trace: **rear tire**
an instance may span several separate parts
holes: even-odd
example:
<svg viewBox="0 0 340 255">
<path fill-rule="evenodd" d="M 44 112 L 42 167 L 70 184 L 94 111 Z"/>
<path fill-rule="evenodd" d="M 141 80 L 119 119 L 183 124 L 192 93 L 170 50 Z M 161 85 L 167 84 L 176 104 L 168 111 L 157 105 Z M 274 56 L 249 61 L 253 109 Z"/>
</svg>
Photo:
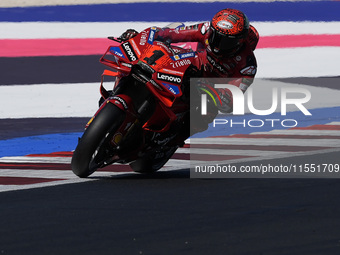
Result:
<svg viewBox="0 0 340 255">
<path fill-rule="evenodd" d="M 114 134 L 118 129 L 121 125 L 125 117 L 125 113 L 120 109 L 111 103 L 107 103 L 101 111 L 97 115 L 92 122 L 85 131 L 83 135 L 80 139 L 76 148 L 73 154 L 71 165 L 73 173 L 82 178 L 87 177 L 97 170 L 98 167 L 94 167 L 93 161 L 93 157 L 98 150 L 103 144 L 108 133 Z"/>
</svg>

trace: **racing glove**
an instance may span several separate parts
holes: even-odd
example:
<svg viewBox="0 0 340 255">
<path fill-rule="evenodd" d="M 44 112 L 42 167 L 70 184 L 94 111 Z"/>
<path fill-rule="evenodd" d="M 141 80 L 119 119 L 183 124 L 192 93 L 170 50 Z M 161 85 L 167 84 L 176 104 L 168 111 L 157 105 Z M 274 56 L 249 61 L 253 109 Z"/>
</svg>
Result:
<svg viewBox="0 0 340 255">
<path fill-rule="evenodd" d="M 136 36 L 139 33 L 136 30 L 132 29 L 128 29 L 117 39 L 123 40 L 121 41 L 126 41 Z"/>
<path fill-rule="evenodd" d="M 232 106 L 232 98 L 227 91 L 228 90 L 222 89 L 218 89 L 216 90 L 218 94 L 221 101 L 220 102 L 222 103 L 219 103 L 216 105 L 219 111 L 223 112 L 224 113 L 229 113 L 233 111 Z"/>
</svg>

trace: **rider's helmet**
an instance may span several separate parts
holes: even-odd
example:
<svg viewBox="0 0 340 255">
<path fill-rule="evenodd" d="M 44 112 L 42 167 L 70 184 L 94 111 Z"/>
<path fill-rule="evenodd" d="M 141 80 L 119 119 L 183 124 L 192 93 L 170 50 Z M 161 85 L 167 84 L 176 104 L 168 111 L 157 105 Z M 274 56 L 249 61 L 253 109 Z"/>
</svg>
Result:
<svg viewBox="0 0 340 255">
<path fill-rule="evenodd" d="M 235 54 L 242 46 L 248 33 L 249 27 L 249 22 L 247 16 L 242 12 L 238 10 L 228 8 L 220 11 L 212 18 L 210 28 L 210 34 L 208 38 L 209 45 L 211 49 L 212 53 L 216 55 L 231 56 Z"/>
</svg>

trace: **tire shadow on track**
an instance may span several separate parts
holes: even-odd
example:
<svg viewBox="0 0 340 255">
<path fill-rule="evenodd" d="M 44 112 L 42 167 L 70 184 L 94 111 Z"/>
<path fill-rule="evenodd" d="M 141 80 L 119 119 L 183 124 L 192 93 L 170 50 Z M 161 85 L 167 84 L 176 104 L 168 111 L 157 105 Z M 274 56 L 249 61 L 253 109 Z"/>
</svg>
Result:
<svg viewBox="0 0 340 255">
<path fill-rule="evenodd" d="M 115 175 L 101 176 L 95 176 L 91 177 L 91 176 L 87 177 L 88 179 L 101 180 L 117 180 L 121 179 L 132 180 L 146 180 L 177 179 L 189 179 L 190 177 L 190 169 L 179 169 L 181 170 L 160 171 L 152 173 L 143 173 L 145 174 L 132 173 Z"/>
</svg>

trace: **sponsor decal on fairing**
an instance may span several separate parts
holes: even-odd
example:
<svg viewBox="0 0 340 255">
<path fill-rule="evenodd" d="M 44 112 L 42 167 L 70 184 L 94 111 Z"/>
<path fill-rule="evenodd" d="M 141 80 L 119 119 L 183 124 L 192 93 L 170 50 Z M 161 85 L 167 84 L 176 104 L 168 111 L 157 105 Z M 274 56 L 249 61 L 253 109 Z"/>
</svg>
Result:
<svg viewBox="0 0 340 255">
<path fill-rule="evenodd" d="M 176 68 L 181 67 L 186 65 L 190 65 L 191 63 L 192 62 L 188 59 L 182 59 L 184 60 L 180 60 L 173 62 L 172 62 L 169 64 L 173 67 L 171 68 Z"/>
<path fill-rule="evenodd" d="M 113 54 L 118 56 L 119 57 L 125 58 L 125 57 L 122 52 L 120 48 L 118 47 L 110 47 L 110 52 Z"/>
<path fill-rule="evenodd" d="M 178 95 L 180 92 L 179 88 L 177 87 L 179 86 L 169 84 L 167 83 L 162 83 L 162 85 L 164 85 L 169 91 L 175 95 Z"/>
<path fill-rule="evenodd" d="M 157 79 L 160 80 L 174 83 L 179 84 L 181 84 L 182 80 L 183 79 L 179 76 L 172 75 L 164 73 L 158 72 L 157 75 Z"/>
<path fill-rule="evenodd" d="M 137 57 L 130 43 L 128 42 L 126 42 L 122 44 L 123 48 L 124 51 L 130 61 L 136 61 L 137 59 Z"/>
<path fill-rule="evenodd" d="M 163 71 L 177 75 L 183 76 L 185 74 L 182 72 L 173 70 L 164 68 L 165 69 L 160 70 Z"/>
<path fill-rule="evenodd" d="M 148 31 L 143 31 L 140 33 L 141 35 L 139 43 L 141 45 L 145 45 L 148 39 L 147 35 L 148 37 Z"/>
<path fill-rule="evenodd" d="M 132 38 L 130 41 L 132 45 L 134 50 L 137 52 L 138 56 L 142 55 L 141 54 L 141 53 L 134 40 Z"/>
<path fill-rule="evenodd" d="M 171 56 L 171 59 L 176 61 L 179 60 L 193 57 L 195 56 L 195 52 L 187 52 L 189 53 L 185 53 L 174 55 L 176 56 Z"/>
<path fill-rule="evenodd" d="M 157 27 L 152 27 L 150 30 L 149 36 L 148 38 L 148 42 L 149 44 L 153 44 L 153 42 L 155 38 L 155 34 L 157 29 L 155 28 Z"/>
</svg>

